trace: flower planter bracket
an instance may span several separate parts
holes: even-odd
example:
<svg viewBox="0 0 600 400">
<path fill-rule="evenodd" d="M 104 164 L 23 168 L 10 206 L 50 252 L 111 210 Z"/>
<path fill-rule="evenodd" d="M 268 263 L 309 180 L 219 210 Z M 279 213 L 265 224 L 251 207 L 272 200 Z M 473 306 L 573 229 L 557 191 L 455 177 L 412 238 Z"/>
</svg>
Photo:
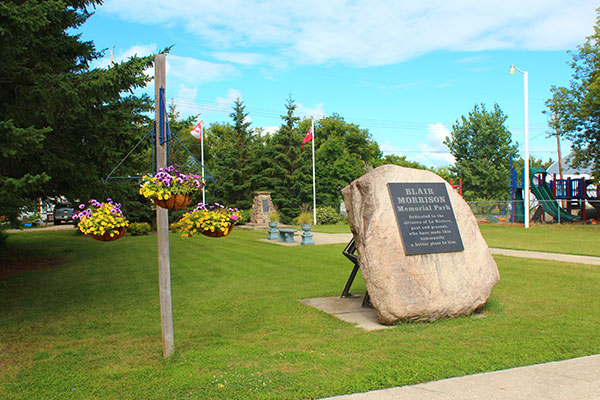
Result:
<svg viewBox="0 0 600 400">
<path fill-rule="evenodd" d="M 161 146 L 166 143 L 167 147 L 166 154 L 167 159 L 166 164 L 170 164 L 170 149 L 173 136 L 184 149 L 201 168 L 202 172 L 200 176 L 204 179 L 209 179 L 216 183 L 215 178 L 181 141 L 170 129 L 169 123 L 166 119 L 166 109 L 164 95 L 165 87 L 159 87 L 159 126 L 158 139 Z M 109 174 L 106 178 L 102 179 L 105 185 L 109 179 L 139 179 L 143 176 L 112 176 L 115 172 L 122 164 L 152 132 L 152 150 L 153 154 L 152 161 L 152 174 L 155 175 L 157 170 L 156 151 L 156 122 L 154 122 L 152 128 L 144 136 L 126 155 Z"/>
</svg>

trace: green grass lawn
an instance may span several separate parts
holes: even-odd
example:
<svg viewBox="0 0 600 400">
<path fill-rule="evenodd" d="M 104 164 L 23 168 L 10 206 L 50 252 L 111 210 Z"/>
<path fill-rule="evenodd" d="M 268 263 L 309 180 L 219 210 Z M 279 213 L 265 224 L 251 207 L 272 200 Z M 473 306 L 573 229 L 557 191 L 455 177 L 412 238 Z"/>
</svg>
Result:
<svg viewBox="0 0 600 400">
<path fill-rule="evenodd" d="M 432 323 L 403 324 L 387 330 L 367 332 L 298 302 L 302 298 L 339 295 L 352 267 L 341 253 L 344 245 L 286 247 L 255 240 L 266 236 L 264 231 L 237 230 L 225 239 L 200 237 L 184 240 L 173 233 L 170 246 L 175 340 L 176 353 L 169 359 L 162 359 L 155 236 L 127 237 L 111 243 L 97 242 L 69 231 L 17 233 L 8 238 L 10 257 L 5 254 L 0 270 L 15 267 L 5 260 L 17 258 L 16 250 L 24 257 L 18 265 L 35 268 L 0 280 L 0 398 L 23 399 L 308 399 L 403 385 L 600 353 L 600 267 L 497 256 L 502 281 L 494 289 L 483 318 L 466 317 Z M 358 278 L 352 292 L 364 292 L 364 283 Z"/>
<path fill-rule="evenodd" d="M 595 256 L 600 257 L 600 225 L 562 224 L 530 224 L 529 229 L 524 229 L 522 225 L 498 224 L 480 224 L 480 229 L 486 241 L 490 247 L 524 250 Z"/>
<path fill-rule="evenodd" d="M 490 247 L 524 250 L 595 256 L 600 257 L 600 225 L 560 224 L 531 224 L 529 229 L 524 229 L 522 225 L 498 224 L 479 224 L 481 232 Z M 316 225 L 310 231 L 330 233 L 350 233 L 349 225 Z"/>
</svg>

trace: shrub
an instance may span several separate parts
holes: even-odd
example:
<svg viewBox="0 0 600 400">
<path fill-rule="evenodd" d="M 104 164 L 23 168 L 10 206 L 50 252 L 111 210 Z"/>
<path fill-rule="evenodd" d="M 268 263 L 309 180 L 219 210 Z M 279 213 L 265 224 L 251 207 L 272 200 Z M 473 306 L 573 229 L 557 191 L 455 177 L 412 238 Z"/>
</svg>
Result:
<svg viewBox="0 0 600 400">
<path fill-rule="evenodd" d="M 310 213 L 306 212 L 302 212 L 297 218 L 297 223 L 301 225 L 310 224 L 314 223 L 313 222 L 313 215 Z"/>
<path fill-rule="evenodd" d="M 2 230 L 1 226 L 0 229 L 0 248 L 5 248 L 6 246 L 6 241 L 8 237 L 8 234 Z"/>
<path fill-rule="evenodd" d="M 240 225 L 244 225 L 251 221 L 250 220 L 252 212 L 252 209 L 248 209 L 244 210 L 240 210 L 239 212 L 240 216 L 240 219 L 237 224 Z"/>
<path fill-rule="evenodd" d="M 278 209 L 277 211 L 277 207 L 273 207 L 275 208 L 269 213 L 269 221 L 272 222 L 279 222 L 280 220 L 280 215 Z"/>
<path fill-rule="evenodd" d="M 141 222 L 143 223 L 131 223 L 128 228 L 129 233 L 133 236 L 138 236 L 147 235 L 150 233 L 151 229 L 151 225 L 145 222 Z"/>
<path fill-rule="evenodd" d="M 337 211 L 333 208 L 329 206 L 325 206 L 323 207 L 318 207 L 316 215 L 317 220 L 317 224 L 336 224 L 340 222 L 341 218 Z"/>
<path fill-rule="evenodd" d="M 169 229 L 170 232 L 177 233 L 183 232 L 185 226 L 181 220 L 180 220 L 170 224 Z"/>
</svg>

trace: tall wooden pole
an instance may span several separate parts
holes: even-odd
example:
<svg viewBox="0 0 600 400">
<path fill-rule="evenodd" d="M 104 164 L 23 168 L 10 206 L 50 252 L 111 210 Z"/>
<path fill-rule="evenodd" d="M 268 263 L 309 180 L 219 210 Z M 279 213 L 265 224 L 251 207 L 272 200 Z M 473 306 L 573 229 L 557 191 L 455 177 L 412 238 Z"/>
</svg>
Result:
<svg viewBox="0 0 600 400">
<path fill-rule="evenodd" d="M 174 349 L 174 341 L 172 315 L 172 309 L 170 275 L 170 267 L 168 217 L 168 210 L 161 207 L 157 206 L 156 211 L 158 246 L 158 265 L 161 321 L 163 353 L 163 357 L 169 357 L 172 353 Z M 166 167 L 167 153 L 167 145 L 166 141 L 161 144 L 161 139 L 166 140 L 166 114 L 164 109 L 166 104 L 160 105 L 160 92 L 163 87 L 163 102 L 166 85 L 166 58 L 164 54 L 157 54 L 155 57 L 155 107 L 156 163 L 157 169 Z M 161 110 L 164 114 L 161 117 Z"/>
<path fill-rule="evenodd" d="M 558 114 L 553 114 L 553 119 L 554 119 L 556 123 L 556 127 L 557 149 L 558 163 L 559 173 L 559 177 L 562 181 L 563 177 L 562 161 L 561 157 L 560 138 L 560 131 L 559 122 L 558 120 L 559 118 Z"/>
</svg>

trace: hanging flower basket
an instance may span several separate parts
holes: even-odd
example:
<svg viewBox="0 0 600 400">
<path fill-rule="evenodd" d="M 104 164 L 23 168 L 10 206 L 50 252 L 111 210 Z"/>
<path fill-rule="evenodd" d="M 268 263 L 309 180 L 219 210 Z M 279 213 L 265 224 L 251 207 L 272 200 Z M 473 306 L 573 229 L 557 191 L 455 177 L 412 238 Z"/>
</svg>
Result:
<svg viewBox="0 0 600 400">
<path fill-rule="evenodd" d="M 228 208 L 217 203 L 211 206 L 199 202 L 197 207 L 192 211 L 186 214 L 180 219 L 178 223 L 181 227 L 182 233 L 182 237 L 190 237 L 198 233 L 211 237 L 223 237 L 229 235 L 233 229 L 236 222 L 240 220 L 241 216 L 238 210 L 233 208 Z"/>
<path fill-rule="evenodd" d="M 229 235 L 234 228 L 235 224 L 231 223 L 228 228 L 224 231 L 218 230 L 213 231 L 209 230 L 203 230 L 201 233 L 206 236 L 211 237 L 221 237 Z"/>
<path fill-rule="evenodd" d="M 167 199 L 160 200 L 156 198 L 152 198 L 153 203 L 160 207 L 171 210 L 179 210 L 189 205 L 192 201 L 192 195 L 185 195 L 177 194 L 173 195 Z"/>
<path fill-rule="evenodd" d="M 201 190 L 204 186 L 199 175 L 191 174 L 183 174 L 177 169 L 178 165 L 175 164 L 168 167 L 159 169 L 155 176 L 143 176 L 139 192 L 143 196 L 151 199 L 156 205 L 166 209 L 177 210 L 184 208 L 191 203 L 193 194 Z"/>
<path fill-rule="evenodd" d="M 94 239 L 100 241 L 113 241 L 121 238 L 126 235 L 127 229 L 128 228 L 122 227 L 118 230 L 118 234 L 114 234 L 114 231 L 108 232 L 107 232 L 102 235 L 89 234 L 88 236 L 89 236 Z M 110 236 L 112 232 L 113 236 Z"/>
<path fill-rule="evenodd" d="M 78 229 L 84 234 L 98 241 L 113 241 L 122 238 L 125 234 L 129 223 L 120 210 L 121 204 L 117 203 L 115 204 L 111 199 L 107 199 L 107 202 L 101 203 L 93 199 L 88 202 L 88 207 L 84 204 L 80 204 L 77 213 L 71 218 L 80 220 L 77 225 Z"/>
</svg>

